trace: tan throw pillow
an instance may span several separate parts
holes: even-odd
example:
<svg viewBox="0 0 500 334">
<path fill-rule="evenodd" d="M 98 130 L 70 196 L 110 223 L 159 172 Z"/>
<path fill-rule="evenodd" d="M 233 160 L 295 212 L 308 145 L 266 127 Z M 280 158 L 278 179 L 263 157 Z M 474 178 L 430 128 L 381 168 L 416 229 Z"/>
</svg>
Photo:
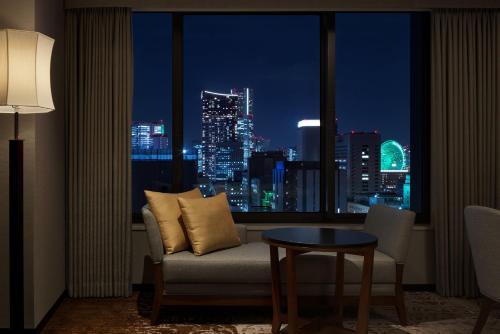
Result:
<svg viewBox="0 0 500 334">
<path fill-rule="evenodd" d="M 222 193 L 210 198 L 194 199 L 182 198 L 178 198 L 181 209 L 183 220 L 189 239 L 195 255 L 202 255 L 220 249 L 228 248 L 240 245 L 241 242 L 232 217 L 225 193 Z"/>
<path fill-rule="evenodd" d="M 204 198 L 198 188 L 193 189 L 193 190 L 177 194 L 171 193 L 165 193 L 149 191 L 145 191 L 145 193 L 149 206 L 159 225 L 161 235 L 164 246 L 168 254 L 170 254 L 188 249 L 189 245 L 185 229 L 183 225 L 181 212 L 177 198 Z"/>
</svg>

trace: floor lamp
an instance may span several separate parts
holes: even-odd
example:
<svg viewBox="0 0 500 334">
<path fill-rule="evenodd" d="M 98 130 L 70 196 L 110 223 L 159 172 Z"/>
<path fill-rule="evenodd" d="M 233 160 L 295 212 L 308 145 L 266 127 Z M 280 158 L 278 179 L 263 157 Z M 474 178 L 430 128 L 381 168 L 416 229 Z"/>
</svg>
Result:
<svg viewBox="0 0 500 334">
<path fill-rule="evenodd" d="M 50 63 L 54 40 L 40 33 L 35 32 L 9 29 L 1 29 L 0 34 L 0 113 L 7 113 L 14 114 L 14 139 L 9 141 L 9 246 L 10 290 L 10 328 L 16 330 L 24 330 L 24 285 L 23 190 L 23 140 L 19 138 L 19 114 L 45 113 L 54 110 L 51 91 L 50 78 Z"/>
</svg>

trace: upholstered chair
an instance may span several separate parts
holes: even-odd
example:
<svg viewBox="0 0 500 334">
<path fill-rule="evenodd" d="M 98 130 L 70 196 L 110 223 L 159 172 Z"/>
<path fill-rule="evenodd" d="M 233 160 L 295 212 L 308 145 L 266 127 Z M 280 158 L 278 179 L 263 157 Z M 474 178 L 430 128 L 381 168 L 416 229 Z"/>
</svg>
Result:
<svg viewBox="0 0 500 334">
<path fill-rule="evenodd" d="M 408 210 L 402 210 L 381 205 L 375 205 L 370 208 L 365 220 L 364 227 L 364 231 L 378 237 L 378 244 L 377 251 L 384 253 L 394 259 L 396 268 L 395 286 L 394 297 L 389 298 L 389 303 L 395 305 L 401 325 L 407 326 L 407 317 L 404 296 L 404 292 L 402 286 L 403 274 L 415 218 L 415 213 Z M 378 304 L 376 298 L 373 304 Z M 376 264 L 373 270 L 377 270 Z"/>
<path fill-rule="evenodd" d="M 401 326 L 408 325 L 402 285 L 404 264 L 405 264 L 415 218 L 415 213 L 408 210 L 402 210 L 381 205 L 375 205 L 370 208 L 363 226 L 365 232 L 375 235 L 378 239 L 378 246 L 374 254 L 373 279 L 371 305 L 386 305 L 395 306 Z M 316 294 L 312 287 L 317 286 L 334 285 L 336 277 L 336 253 L 312 252 L 296 256 L 297 279 L 300 295 Z M 357 305 L 357 299 L 361 282 L 363 266 L 363 256 L 351 254 L 344 254 L 344 278 L 343 283 L 344 297 L 343 304 L 353 304 Z M 286 257 L 280 261 L 281 276 L 286 279 Z M 320 294 L 329 294 L 328 288 L 322 288 Z"/>
<path fill-rule="evenodd" d="M 472 334 L 477 334 L 481 332 L 487 320 L 489 314 L 492 308 L 500 306 L 500 210 L 477 206 L 469 206 L 465 208 L 465 218 L 467 235 L 470 243 L 475 270 L 479 289 L 482 296 L 481 307 L 480 313 Z"/>
</svg>

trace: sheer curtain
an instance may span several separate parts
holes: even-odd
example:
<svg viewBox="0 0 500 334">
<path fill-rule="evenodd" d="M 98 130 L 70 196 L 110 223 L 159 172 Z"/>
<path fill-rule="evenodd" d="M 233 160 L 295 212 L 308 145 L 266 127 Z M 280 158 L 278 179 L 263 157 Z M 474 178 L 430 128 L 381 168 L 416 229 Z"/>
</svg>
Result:
<svg viewBox="0 0 500 334">
<path fill-rule="evenodd" d="M 123 8 L 100 8 L 96 9 L 73 9 L 66 12 L 66 54 L 68 191 L 68 289 L 71 297 L 128 296 L 131 292 L 131 194 L 130 133 L 132 97 L 132 55 L 131 10 Z"/>
<path fill-rule="evenodd" d="M 431 116 L 431 220 L 435 230 L 437 276 L 437 291 L 446 296 L 474 296 L 478 293 L 469 245 L 466 239 L 463 210 L 466 205 L 474 204 L 500 208 L 500 12 L 496 10 L 439 10 L 432 13 L 431 28 L 432 99 Z"/>
</svg>

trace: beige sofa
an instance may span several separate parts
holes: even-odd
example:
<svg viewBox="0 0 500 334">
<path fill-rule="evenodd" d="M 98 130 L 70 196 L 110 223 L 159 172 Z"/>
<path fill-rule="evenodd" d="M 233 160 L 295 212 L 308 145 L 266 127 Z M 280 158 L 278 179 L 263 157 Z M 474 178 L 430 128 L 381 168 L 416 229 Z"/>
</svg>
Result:
<svg viewBox="0 0 500 334">
<path fill-rule="evenodd" d="M 153 273 L 155 284 L 155 295 L 151 319 L 154 324 L 157 320 L 161 304 L 256 305 L 271 305 L 271 275 L 269 246 L 261 242 L 247 242 L 247 233 L 245 225 L 236 225 L 243 245 L 237 247 L 218 251 L 201 256 L 195 256 L 190 250 L 168 255 L 165 254 L 157 223 L 151 211 L 146 206 L 141 209 L 146 227 L 153 265 Z M 365 230 L 379 237 L 379 246 L 375 253 L 372 295 L 372 304 L 391 304 L 397 306 L 399 317 L 402 324 L 407 324 L 401 283 L 410 234 L 414 219 L 414 213 L 402 210 L 396 210 L 380 206 L 372 207 L 365 223 Z M 297 257 L 297 279 L 299 296 L 307 296 L 313 299 L 317 296 L 334 296 L 335 286 L 335 253 L 320 253 L 312 252 Z M 345 303 L 355 302 L 360 286 L 363 260 L 361 256 L 345 254 Z M 280 250 L 282 277 L 286 283 L 286 262 L 284 250 Z"/>
</svg>

